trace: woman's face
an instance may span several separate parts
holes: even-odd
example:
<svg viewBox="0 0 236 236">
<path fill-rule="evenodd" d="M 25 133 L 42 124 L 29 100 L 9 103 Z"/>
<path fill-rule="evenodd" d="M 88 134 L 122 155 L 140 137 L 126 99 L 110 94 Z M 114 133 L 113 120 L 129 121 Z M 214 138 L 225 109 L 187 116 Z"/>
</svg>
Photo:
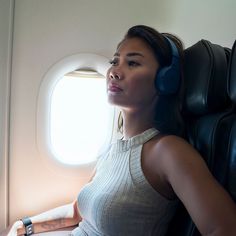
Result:
<svg viewBox="0 0 236 236">
<path fill-rule="evenodd" d="M 139 109 L 149 105 L 156 101 L 157 97 L 157 92 L 154 81 L 159 66 L 157 61 L 151 49 L 142 39 L 138 38 L 130 38 L 132 39 L 127 39 L 121 43 L 114 56 L 111 62 L 111 66 L 107 73 L 107 87 L 108 101 L 112 104 L 120 106 L 123 109 Z"/>
</svg>

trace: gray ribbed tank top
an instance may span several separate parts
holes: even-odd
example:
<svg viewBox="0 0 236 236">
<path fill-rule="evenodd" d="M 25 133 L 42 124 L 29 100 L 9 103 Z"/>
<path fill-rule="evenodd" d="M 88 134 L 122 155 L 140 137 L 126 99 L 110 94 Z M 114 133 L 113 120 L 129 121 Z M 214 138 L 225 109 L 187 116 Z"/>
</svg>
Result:
<svg viewBox="0 0 236 236">
<path fill-rule="evenodd" d="M 153 189 L 144 176 L 141 166 L 141 151 L 144 143 L 148 141 L 159 132 L 153 128 L 142 133 L 127 140 L 119 140 L 115 143 L 113 143 L 107 152 L 99 158 L 95 176 L 92 181 L 82 188 L 78 197 L 78 207 L 83 220 L 79 223 L 79 227 L 72 231 L 72 235 L 79 236 L 83 235 L 96 236 L 96 235 L 103 236 L 163 236 L 167 230 L 168 224 L 176 209 L 177 201 L 168 200 Z"/>
</svg>

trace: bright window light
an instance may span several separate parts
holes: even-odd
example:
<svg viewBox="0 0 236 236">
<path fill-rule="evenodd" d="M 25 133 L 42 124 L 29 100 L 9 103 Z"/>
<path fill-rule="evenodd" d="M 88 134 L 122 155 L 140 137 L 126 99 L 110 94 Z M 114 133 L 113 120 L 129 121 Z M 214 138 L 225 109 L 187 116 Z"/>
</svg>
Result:
<svg viewBox="0 0 236 236">
<path fill-rule="evenodd" d="M 54 155 L 60 162 L 71 165 L 85 164 L 95 161 L 100 150 L 110 141 L 108 137 L 111 137 L 111 126 L 112 108 L 107 104 L 106 89 L 106 82 L 104 76 L 100 75 L 96 72 L 92 71 L 75 71 L 66 75 L 60 80 L 57 83 L 53 91 L 51 99 L 50 128 L 50 139 L 52 150 Z"/>
</svg>

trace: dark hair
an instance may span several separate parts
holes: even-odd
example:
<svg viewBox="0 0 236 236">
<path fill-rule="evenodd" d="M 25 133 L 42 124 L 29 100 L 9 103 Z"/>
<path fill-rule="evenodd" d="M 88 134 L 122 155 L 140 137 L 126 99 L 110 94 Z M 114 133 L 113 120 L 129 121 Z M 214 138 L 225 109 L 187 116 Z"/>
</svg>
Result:
<svg viewBox="0 0 236 236">
<path fill-rule="evenodd" d="M 154 126 L 162 133 L 167 134 L 172 134 L 180 136 L 183 136 L 184 132 L 184 127 L 182 118 L 181 113 L 182 108 L 183 78 L 183 46 L 181 40 L 173 34 L 165 33 L 160 33 L 156 30 L 148 26 L 142 25 L 137 25 L 130 28 L 127 32 L 122 41 L 118 44 L 117 48 L 126 40 L 132 38 L 139 38 L 143 40 L 153 51 L 156 58 L 161 68 L 166 67 L 170 65 L 172 61 L 172 55 L 171 48 L 166 38 L 167 37 L 172 40 L 175 44 L 178 50 L 180 58 L 181 74 L 181 81 L 179 89 L 176 94 L 165 95 L 159 94 L 158 103 L 157 101 L 156 109 L 155 122 Z M 122 128 L 123 122 L 120 116 L 118 123 L 119 129 L 120 131 Z"/>
</svg>

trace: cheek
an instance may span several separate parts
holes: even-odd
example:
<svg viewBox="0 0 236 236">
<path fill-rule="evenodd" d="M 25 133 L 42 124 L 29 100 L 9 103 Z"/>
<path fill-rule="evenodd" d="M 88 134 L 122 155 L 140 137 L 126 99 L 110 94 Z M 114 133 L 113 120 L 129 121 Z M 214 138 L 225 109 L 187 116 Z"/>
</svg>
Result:
<svg viewBox="0 0 236 236">
<path fill-rule="evenodd" d="M 138 89 L 138 87 L 144 90 L 155 90 L 155 82 L 156 74 L 149 71 L 148 73 L 143 72 L 138 74 L 137 75 L 135 79 L 135 83 L 134 81 L 133 86 L 136 86 Z"/>
</svg>

